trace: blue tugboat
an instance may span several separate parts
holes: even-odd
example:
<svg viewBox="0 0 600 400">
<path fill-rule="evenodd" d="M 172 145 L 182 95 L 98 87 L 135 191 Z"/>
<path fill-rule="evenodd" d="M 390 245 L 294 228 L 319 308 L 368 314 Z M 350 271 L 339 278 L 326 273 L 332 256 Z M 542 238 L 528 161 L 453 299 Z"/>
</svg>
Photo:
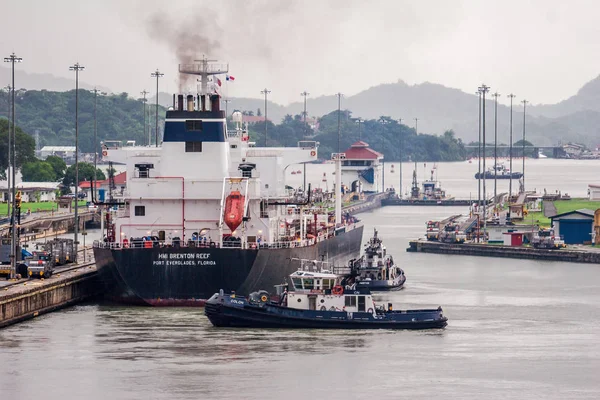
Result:
<svg viewBox="0 0 600 400">
<path fill-rule="evenodd" d="M 275 328 L 349 329 L 427 329 L 444 328 L 447 324 L 447 319 L 443 314 L 442 308 L 415 310 L 394 310 L 392 304 L 376 305 L 368 288 L 344 287 L 338 284 L 339 276 L 326 270 L 315 272 L 299 270 L 291 274 L 292 290 L 288 291 L 286 285 L 277 286 L 281 295 L 279 301 L 272 301 L 268 292 L 264 290 L 252 293 L 246 298 L 234 294 L 216 293 L 206 302 L 205 313 L 213 325 L 217 327 Z"/>
<path fill-rule="evenodd" d="M 374 234 L 365 247 L 364 254 L 360 258 L 349 261 L 349 278 L 345 280 L 355 284 L 357 288 L 368 288 L 373 291 L 383 291 L 401 289 L 406 281 L 406 277 L 403 270 L 395 263 L 393 257 L 388 254 L 376 229 L 374 229 Z"/>
</svg>

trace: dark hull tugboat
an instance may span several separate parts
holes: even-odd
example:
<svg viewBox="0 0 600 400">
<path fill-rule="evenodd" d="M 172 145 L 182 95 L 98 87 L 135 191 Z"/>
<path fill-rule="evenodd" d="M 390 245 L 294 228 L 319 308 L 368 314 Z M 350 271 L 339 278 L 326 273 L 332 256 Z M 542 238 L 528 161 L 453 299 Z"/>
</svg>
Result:
<svg viewBox="0 0 600 400">
<path fill-rule="evenodd" d="M 425 329 L 444 328 L 447 324 L 447 319 L 443 314 L 442 308 L 413 310 L 394 310 L 390 302 L 385 306 L 375 304 L 368 288 L 343 287 L 338 284 L 339 276 L 328 271 L 312 272 L 299 270 L 290 275 L 293 289 L 289 291 L 283 289 L 280 301 L 272 301 L 267 291 L 252 292 L 246 299 L 235 294 L 216 293 L 206 302 L 205 313 L 213 325 L 217 327 L 274 328 L 349 329 Z M 280 285 L 280 290 L 287 287 Z"/>
<path fill-rule="evenodd" d="M 381 291 L 401 289 L 406 281 L 406 277 L 403 270 L 395 263 L 392 256 L 388 254 L 385 246 L 383 246 L 381 238 L 379 238 L 377 230 L 374 230 L 374 235 L 365 246 L 364 255 L 358 259 L 349 261 L 349 276 L 344 283 L 350 283 L 355 284 L 357 288 L 368 288 L 373 291 Z"/>
</svg>

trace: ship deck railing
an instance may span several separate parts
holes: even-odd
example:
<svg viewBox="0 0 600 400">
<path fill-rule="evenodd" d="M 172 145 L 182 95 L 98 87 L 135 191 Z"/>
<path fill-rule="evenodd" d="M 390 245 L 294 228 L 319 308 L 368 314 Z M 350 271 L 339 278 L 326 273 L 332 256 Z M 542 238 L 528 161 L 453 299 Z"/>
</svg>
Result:
<svg viewBox="0 0 600 400">
<path fill-rule="evenodd" d="M 93 242 L 93 247 L 98 248 L 119 249 L 136 248 L 134 249 L 151 248 L 169 248 L 173 247 L 184 248 L 208 248 L 253 249 L 261 248 L 276 249 L 307 247 L 328 239 L 336 235 L 336 231 L 344 227 L 346 232 L 350 231 L 358 227 L 358 224 L 354 223 L 333 229 L 333 227 L 322 231 L 316 237 L 303 239 L 283 240 L 272 242 L 247 242 L 243 245 L 241 240 L 224 240 L 221 247 L 218 242 L 212 241 L 196 240 L 190 239 L 185 241 L 161 240 L 141 240 L 114 242 L 97 240 Z"/>
</svg>

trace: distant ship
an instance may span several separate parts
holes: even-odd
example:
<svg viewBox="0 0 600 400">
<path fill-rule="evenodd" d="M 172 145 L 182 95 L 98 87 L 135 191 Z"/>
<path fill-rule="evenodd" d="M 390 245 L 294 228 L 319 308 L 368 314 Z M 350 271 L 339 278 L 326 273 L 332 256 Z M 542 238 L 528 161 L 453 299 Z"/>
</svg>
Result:
<svg viewBox="0 0 600 400">
<path fill-rule="evenodd" d="M 109 288 L 109 297 L 121 302 L 159 306 L 198 306 L 220 289 L 245 294 L 281 283 L 298 268 L 289 259 L 325 259 L 336 265 L 345 265 L 360 254 L 363 226 L 357 219 L 348 214 L 330 213 L 326 205 L 313 203 L 310 190 L 291 190 L 285 183 L 285 168 L 293 164 L 317 160 L 318 143 L 313 141 L 299 142 L 297 147 L 275 148 L 258 148 L 250 139 L 239 112 L 233 112 L 234 131 L 228 130 L 217 87 L 208 89 L 209 76 L 227 73 L 229 68 L 204 59 L 199 64 L 179 65 L 180 73 L 200 76 L 202 89 L 199 94 L 179 94 L 173 97 L 173 104 L 166 113 L 163 141 L 161 147 L 103 145 L 104 159 L 126 163 L 127 184 L 121 202 L 105 203 L 105 240 L 94 242 L 94 253 L 98 268 Z"/>
<path fill-rule="evenodd" d="M 475 176 L 476 179 L 483 179 L 484 175 L 486 180 L 489 179 L 519 179 L 524 175 L 520 172 L 511 172 L 505 165 L 501 164 L 496 164 L 489 168 L 484 174 L 476 173 Z"/>
</svg>

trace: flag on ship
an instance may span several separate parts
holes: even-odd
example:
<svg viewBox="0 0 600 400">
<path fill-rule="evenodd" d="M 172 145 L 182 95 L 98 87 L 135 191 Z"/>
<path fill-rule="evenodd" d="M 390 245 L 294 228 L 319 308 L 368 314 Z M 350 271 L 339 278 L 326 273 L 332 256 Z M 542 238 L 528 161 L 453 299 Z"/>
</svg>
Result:
<svg viewBox="0 0 600 400">
<path fill-rule="evenodd" d="M 235 79 L 236 78 L 230 75 L 226 75 L 226 80 L 229 81 L 234 81 Z"/>
</svg>

